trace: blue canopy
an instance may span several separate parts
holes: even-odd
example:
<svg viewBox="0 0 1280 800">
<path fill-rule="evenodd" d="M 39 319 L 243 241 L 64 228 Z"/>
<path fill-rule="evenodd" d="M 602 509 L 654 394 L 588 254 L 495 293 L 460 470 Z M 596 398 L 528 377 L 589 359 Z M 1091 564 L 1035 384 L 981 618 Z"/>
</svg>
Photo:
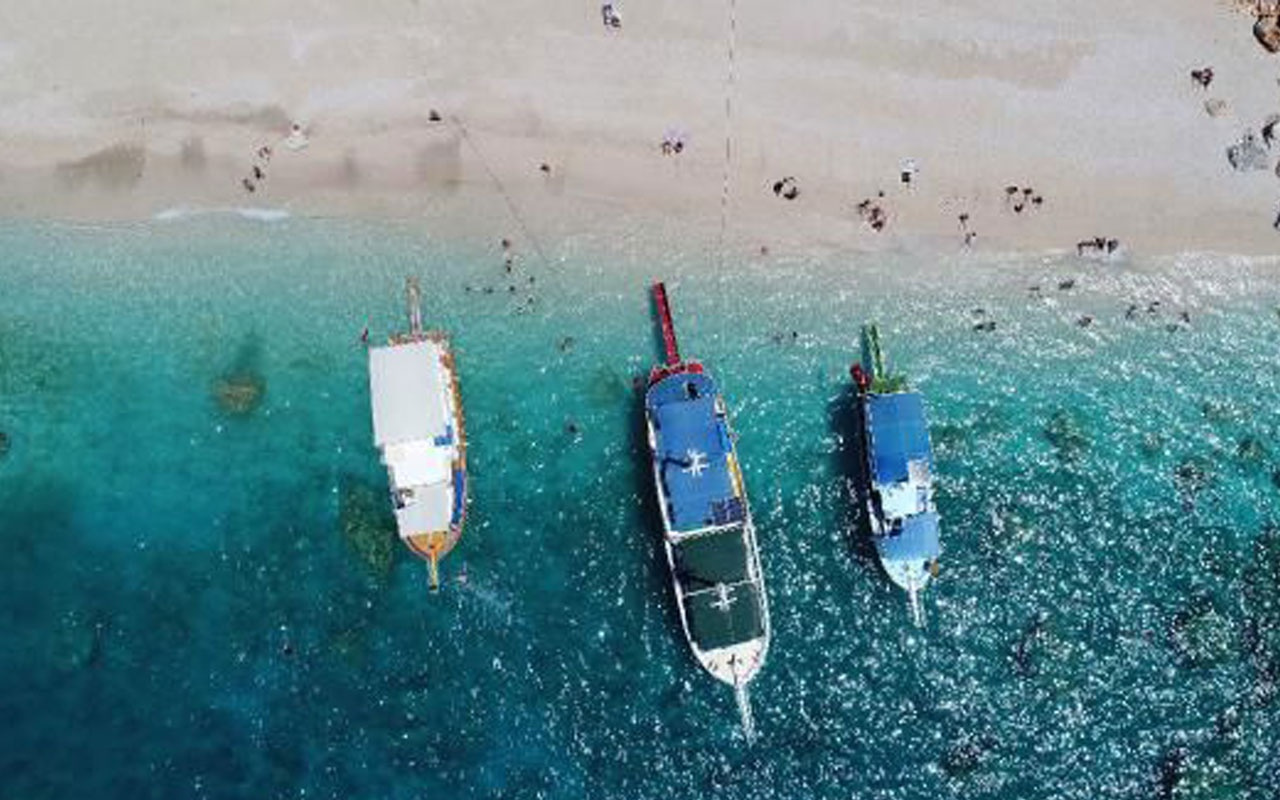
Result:
<svg viewBox="0 0 1280 800">
<path fill-rule="evenodd" d="M 884 395 L 869 395 L 866 408 L 871 466 L 875 483 L 885 485 L 903 482 L 908 479 L 908 462 L 923 459 L 933 465 L 922 399 L 918 393 L 895 393 Z"/>
<path fill-rule="evenodd" d="M 939 515 L 935 512 L 927 512 L 903 519 L 901 529 L 876 538 L 876 544 L 882 558 L 887 561 L 934 560 L 940 555 L 939 532 Z"/>
<path fill-rule="evenodd" d="M 735 494 L 726 456 L 732 449 L 726 428 L 715 412 L 716 386 L 704 375 L 678 374 L 665 379 L 650 389 L 648 403 L 656 434 L 655 459 L 668 503 L 668 514 L 673 530 L 692 530 L 739 520 L 743 515 L 742 503 Z"/>
</svg>

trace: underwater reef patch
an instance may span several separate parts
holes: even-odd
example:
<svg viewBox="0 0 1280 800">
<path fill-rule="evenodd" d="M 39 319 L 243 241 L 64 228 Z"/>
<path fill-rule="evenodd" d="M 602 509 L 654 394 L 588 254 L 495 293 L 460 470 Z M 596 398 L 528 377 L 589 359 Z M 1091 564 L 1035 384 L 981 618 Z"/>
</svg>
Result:
<svg viewBox="0 0 1280 800">
<path fill-rule="evenodd" d="M 1059 409 L 1052 414 L 1044 430 L 1044 436 L 1054 448 L 1060 461 L 1067 462 L 1076 461 L 1086 453 L 1092 443 L 1084 427 L 1074 414 L 1064 409 Z"/>
<path fill-rule="evenodd" d="M 265 395 L 267 387 L 266 379 L 261 370 L 262 352 L 261 339 L 255 334 L 250 334 L 241 344 L 229 369 L 214 382 L 213 389 L 214 398 L 222 411 L 232 416 L 247 416 L 259 407 Z"/>
<path fill-rule="evenodd" d="M 387 509 L 384 496 L 367 484 L 351 479 L 345 479 L 340 492 L 339 525 L 342 538 L 369 574 L 381 580 L 386 579 L 390 574 L 399 551 L 394 521 Z"/>
</svg>

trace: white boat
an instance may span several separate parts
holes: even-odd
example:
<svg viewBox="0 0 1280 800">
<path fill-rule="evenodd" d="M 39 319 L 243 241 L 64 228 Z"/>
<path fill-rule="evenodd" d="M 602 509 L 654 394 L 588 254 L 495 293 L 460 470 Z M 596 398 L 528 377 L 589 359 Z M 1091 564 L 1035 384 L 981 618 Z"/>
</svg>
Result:
<svg viewBox="0 0 1280 800">
<path fill-rule="evenodd" d="M 462 535 L 467 503 L 466 438 L 455 364 L 447 337 L 442 332 L 423 332 L 418 283 L 411 278 L 406 284 L 411 331 L 390 337 L 387 345 L 369 348 L 369 370 L 374 439 L 388 472 L 390 494 L 400 539 L 429 564 L 430 584 L 433 591 L 439 587 L 439 561 L 454 548 Z"/>
<path fill-rule="evenodd" d="M 734 688 L 747 737 L 755 737 L 747 686 L 765 664 L 770 638 L 768 606 L 756 537 L 725 403 L 716 384 L 699 362 L 680 360 L 663 285 L 656 284 L 654 290 L 667 348 L 666 364 L 652 369 L 645 398 L 645 416 L 654 476 L 664 530 L 663 542 L 674 586 L 683 631 L 697 661 L 713 676 Z"/>
</svg>

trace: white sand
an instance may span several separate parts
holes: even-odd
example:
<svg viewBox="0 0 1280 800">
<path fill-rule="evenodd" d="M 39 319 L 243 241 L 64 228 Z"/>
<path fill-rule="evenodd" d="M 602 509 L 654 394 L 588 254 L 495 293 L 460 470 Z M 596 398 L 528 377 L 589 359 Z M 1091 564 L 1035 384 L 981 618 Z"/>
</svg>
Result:
<svg viewBox="0 0 1280 800">
<path fill-rule="evenodd" d="M 494 221 L 508 206 L 494 191 L 495 175 L 532 230 L 552 236 L 588 229 L 600 213 L 673 216 L 716 237 L 720 225 L 730 0 L 621 2 L 622 31 L 605 32 L 595 2 L 373 0 L 357 3 L 238 2 L 193 4 L 138 0 L 105 3 L 10 0 L 0 6 L 0 215 L 142 219 L 175 207 L 273 206 L 293 212 Z M 1273 172 L 1234 173 L 1224 148 L 1280 108 L 1280 61 L 1253 42 L 1250 18 L 1223 1 L 1029 3 L 1000 0 L 868 5 L 839 0 L 737 0 L 729 240 L 737 248 L 959 246 L 958 212 L 970 212 L 979 248 L 1070 248 L 1078 239 L 1111 235 L 1138 251 L 1279 252 L 1280 181 Z M 877 235 L 858 220 L 854 204 L 882 188 L 891 223 Z M 1005 184 L 1030 185 L 1046 198 L 1040 209 L 1017 216 L 1004 207 Z M 240 187 L 260 144 L 276 145 L 264 181 L 251 196 Z M 688 148 L 678 157 L 662 157 L 657 145 L 669 127 L 688 132 Z M 802 195 L 791 204 L 774 197 L 768 186 L 783 175 L 796 175 Z M 305 124 L 309 146 L 295 152 L 280 146 L 294 120 Z M 899 164 L 910 156 L 922 170 L 912 189 L 898 185 Z M 1212 64 L 1217 79 L 1207 93 L 1191 83 L 1188 72 Z M 1207 98 L 1225 99 L 1229 110 L 1216 119 L 1203 110 Z M 477 217 L 463 210 L 485 196 L 492 213 Z M 431 108 L 447 120 L 429 123 Z"/>
</svg>

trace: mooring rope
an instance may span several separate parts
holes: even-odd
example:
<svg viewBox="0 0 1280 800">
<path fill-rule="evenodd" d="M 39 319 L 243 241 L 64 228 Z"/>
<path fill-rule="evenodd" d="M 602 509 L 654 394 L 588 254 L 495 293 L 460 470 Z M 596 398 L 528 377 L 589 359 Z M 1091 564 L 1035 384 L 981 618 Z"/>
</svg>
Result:
<svg viewBox="0 0 1280 800">
<path fill-rule="evenodd" d="M 722 184 L 720 226 L 718 244 L 718 266 L 723 269 L 725 239 L 727 230 L 731 185 L 733 110 L 732 104 L 733 92 L 736 82 L 736 0 L 728 0 L 727 63 L 727 77 L 724 104 L 725 110 L 725 152 Z"/>
<path fill-rule="evenodd" d="M 514 200 L 499 177 L 491 167 L 481 151 L 470 135 L 466 127 L 458 117 L 451 115 L 450 120 L 474 154 L 482 166 L 506 204 L 509 213 L 525 237 L 530 243 L 544 265 L 550 272 L 551 262 L 537 239 L 526 222 Z"/>
</svg>

